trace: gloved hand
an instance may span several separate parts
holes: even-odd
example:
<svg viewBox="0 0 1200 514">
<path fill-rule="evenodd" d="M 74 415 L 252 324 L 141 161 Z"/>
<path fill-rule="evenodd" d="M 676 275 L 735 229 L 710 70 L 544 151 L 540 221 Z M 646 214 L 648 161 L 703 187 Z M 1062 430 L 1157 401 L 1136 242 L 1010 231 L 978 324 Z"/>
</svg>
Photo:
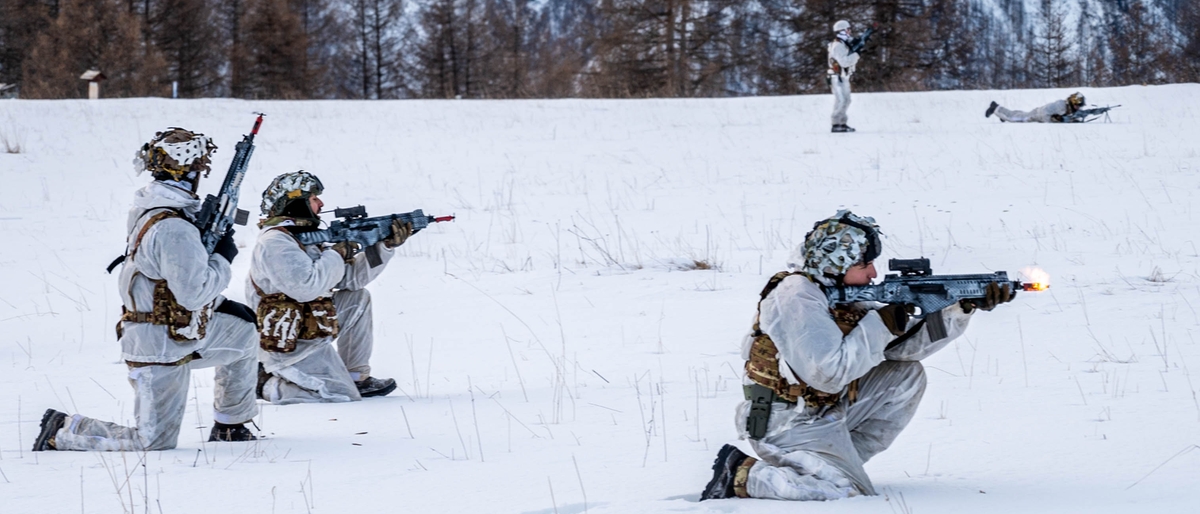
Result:
<svg viewBox="0 0 1200 514">
<path fill-rule="evenodd" d="M 233 238 L 234 230 L 231 229 L 218 241 L 214 249 L 214 253 L 218 254 L 225 258 L 231 264 L 238 253 L 236 245 Z"/>
<path fill-rule="evenodd" d="M 990 311 L 1000 304 L 1011 301 L 1015 295 L 1010 284 L 1006 283 L 1002 285 L 996 282 L 991 282 L 985 289 L 985 298 L 961 300 L 960 304 L 964 312 L 969 313 L 976 309 L 980 309 L 986 311 Z"/>
<path fill-rule="evenodd" d="M 338 253 L 347 264 L 352 261 L 354 257 L 360 249 L 360 245 L 358 243 L 351 241 L 345 241 L 336 243 L 331 246 L 331 249 Z"/>
<path fill-rule="evenodd" d="M 390 249 L 401 245 L 412 235 L 413 229 L 411 222 L 404 222 L 394 219 L 391 226 L 392 232 L 391 236 L 383 240 L 386 247 Z"/>
<path fill-rule="evenodd" d="M 907 323 L 911 314 L 915 312 L 914 306 L 906 304 L 889 304 L 880 308 L 876 311 L 885 325 L 893 335 L 899 336 L 904 334 L 907 330 Z"/>
</svg>

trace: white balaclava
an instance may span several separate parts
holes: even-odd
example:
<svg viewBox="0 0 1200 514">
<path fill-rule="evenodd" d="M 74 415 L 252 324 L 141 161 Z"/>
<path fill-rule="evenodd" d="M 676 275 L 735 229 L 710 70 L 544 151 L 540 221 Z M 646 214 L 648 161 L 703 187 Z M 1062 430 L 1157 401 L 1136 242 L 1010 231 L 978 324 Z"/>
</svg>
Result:
<svg viewBox="0 0 1200 514">
<path fill-rule="evenodd" d="M 845 20 L 839 20 L 834 24 L 833 29 L 837 37 L 843 41 L 849 41 L 852 37 L 849 32 L 851 27 L 849 22 Z"/>
</svg>

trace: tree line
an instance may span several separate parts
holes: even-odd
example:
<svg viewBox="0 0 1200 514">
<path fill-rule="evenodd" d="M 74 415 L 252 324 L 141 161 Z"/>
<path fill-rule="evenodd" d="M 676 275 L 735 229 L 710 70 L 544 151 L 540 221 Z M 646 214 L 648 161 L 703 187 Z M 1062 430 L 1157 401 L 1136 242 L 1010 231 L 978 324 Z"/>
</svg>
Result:
<svg viewBox="0 0 1200 514">
<path fill-rule="evenodd" d="M 825 93 L 826 48 L 834 20 L 849 19 L 858 31 L 873 24 L 879 27 L 858 70 L 855 89 L 868 91 L 1095 86 L 1200 81 L 1200 2 L 1189 0 L 1110 0 L 1098 3 L 1070 0 L 1042 0 L 1036 12 L 1027 12 L 1023 0 L 495 0 L 0 0 L 0 83 L 17 84 L 22 98 L 81 98 L 87 87 L 77 76 L 91 68 L 106 74 L 105 97 L 171 96 L 173 86 L 179 96 L 275 99 L 342 98 L 362 99 L 417 98 L 701 97 Z"/>
</svg>

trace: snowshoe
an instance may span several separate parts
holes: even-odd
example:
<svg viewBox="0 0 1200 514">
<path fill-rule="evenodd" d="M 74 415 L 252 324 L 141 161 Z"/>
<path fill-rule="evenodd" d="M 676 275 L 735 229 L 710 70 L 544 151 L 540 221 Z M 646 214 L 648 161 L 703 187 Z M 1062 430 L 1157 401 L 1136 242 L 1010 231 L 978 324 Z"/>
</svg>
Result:
<svg viewBox="0 0 1200 514">
<path fill-rule="evenodd" d="M 218 422 L 215 422 L 210 434 L 209 442 L 240 442 L 257 440 L 257 437 L 242 423 L 231 425 Z"/>
<path fill-rule="evenodd" d="M 995 101 L 992 101 L 985 113 L 985 118 L 989 117 L 994 114 L 994 113 L 999 106 Z"/>
<path fill-rule="evenodd" d="M 737 497 L 734 491 L 734 482 L 737 469 L 748 456 L 732 445 L 726 444 L 720 450 L 712 468 L 714 472 L 713 477 L 706 486 L 700 497 L 700 501 L 712 499 L 720 499 Z"/>
<path fill-rule="evenodd" d="M 43 416 L 40 426 L 40 432 L 31 451 L 45 451 L 56 450 L 55 443 L 55 434 L 65 425 L 68 414 L 52 409 L 47 409 Z"/>
<path fill-rule="evenodd" d="M 368 376 L 362 380 L 354 382 L 361 396 L 365 398 L 369 397 L 384 396 L 389 394 L 394 391 L 397 387 L 395 380 L 390 378 L 384 379 L 380 379 Z"/>
</svg>

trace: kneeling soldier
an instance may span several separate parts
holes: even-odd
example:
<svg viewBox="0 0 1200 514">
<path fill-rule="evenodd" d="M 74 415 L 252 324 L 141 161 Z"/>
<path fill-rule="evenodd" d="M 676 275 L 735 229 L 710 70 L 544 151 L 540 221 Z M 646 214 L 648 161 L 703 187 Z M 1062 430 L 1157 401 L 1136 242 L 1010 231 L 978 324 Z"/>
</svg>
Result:
<svg viewBox="0 0 1200 514">
<path fill-rule="evenodd" d="M 243 424 L 256 416 L 255 381 L 255 318 L 245 305 L 221 297 L 231 278 L 230 264 L 237 253 L 231 232 L 219 241 L 212 256 L 207 253 L 193 220 L 202 204 L 196 195 L 199 179 L 209 173 L 209 155 L 217 148 L 208 137 L 173 127 L 143 146 L 134 162 L 139 172 L 150 171 L 155 180 L 137 192 L 128 217 L 126 257 L 118 280 L 124 312 L 116 328 L 135 394 L 135 428 L 47 409 L 33 450 L 94 450 L 117 451 L 162 450 L 175 448 L 184 417 L 191 369 L 215 367 L 214 398 L 214 424 L 209 441 L 245 441 L 257 439 Z"/>
<path fill-rule="evenodd" d="M 393 236 L 376 244 L 382 264 L 371 268 L 364 251 L 356 254 L 343 242 L 327 247 L 300 244 L 294 234 L 318 229 L 323 185 L 317 177 L 303 170 L 276 177 L 263 194 L 261 232 L 252 257 L 246 295 L 257 314 L 260 325 L 260 348 L 259 397 L 276 404 L 357 401 L 364 397 L 387 395 L 397 387 L 394 380 L 371 377 L 369 361 L 373 347 L 372 308 L 370 294 L 364 287 L 380 274 L 394 254 L 393 249 L 403 243 L 412 232 L 411 224 L 394 222 Z M 331 344 L 337 337 L 337 350 Z"/>
<path fill-rule="evenodd" d="M 1012 298 L 1009 286 L 989 285 L 987 299 L 964 301 L 941 310 L 946 335 L 935 340 L 926 324 L 909 317 L 906 305 L 868 302 L 831 306 L 824 289 L 847 285 L 868 285 L 876 275 L 873 262 L 880 252 L 879 230 L 873 219 L 842 210 L 835 216 L 817 223 L 788 261 L 790 270 L 774 274 L 761 293 L 758 316 L 744 343 L 746 399 L 737 408 L 738 433 L 748 439 L 758 458 L 749 456 L 730 444 L 720 449 L 712 477 L 700 500 L 740 497 L 785 500 L 828 500 L 876 493 L 863 468 L 864 462 L 889 447 L 915 414 L 927 383 L 921 361 L 964 332 L 974 309 L 989 310 Z"/>
</svg>

